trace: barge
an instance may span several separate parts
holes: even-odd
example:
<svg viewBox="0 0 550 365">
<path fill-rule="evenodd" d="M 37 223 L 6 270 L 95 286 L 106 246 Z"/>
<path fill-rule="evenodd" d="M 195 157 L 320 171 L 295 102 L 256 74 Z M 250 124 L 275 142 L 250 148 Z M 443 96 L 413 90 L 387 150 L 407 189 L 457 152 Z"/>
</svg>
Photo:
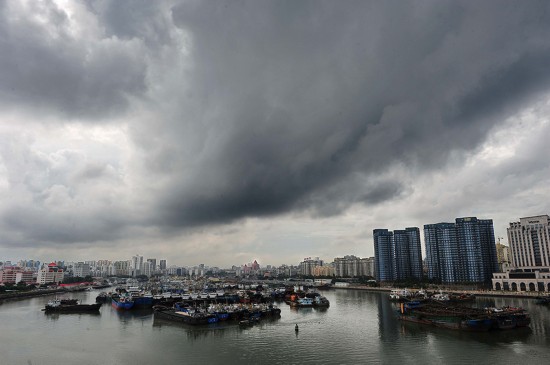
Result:
<svg viewBox="0 0 550 365">
<path fill-rule="evenodd" d="M 482 309 L 451 305 L 446 305 L 433 301 L 428 302 L 416 302 L 400 303 L 399 319 L 403 321 L 430 325 L 443 328 L 466 331 L 473 331 L 482 332 L 494 329 L 504 330 L 525 327 L 529 326 L 530 322 L 529 314 L 523 308 L 512 308 L 508 307 L 499 309 L 493 308 Z"/>
</svg>

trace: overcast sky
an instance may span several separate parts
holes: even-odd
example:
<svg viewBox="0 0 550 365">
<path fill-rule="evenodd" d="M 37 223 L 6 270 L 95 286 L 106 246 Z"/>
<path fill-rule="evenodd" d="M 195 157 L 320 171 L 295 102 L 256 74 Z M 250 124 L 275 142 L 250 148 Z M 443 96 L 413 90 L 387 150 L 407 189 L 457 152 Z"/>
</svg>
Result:
<svg viewBox="0 0 550 365">
<path fill-rule="evenodd" d="M 226 266 L 258 260 L 261 265 L 296 264 L 305 257 L 318 256 L 327 261 L 346 254 L 373 256 L 372 229 L 376 228 L 400 229 L 469 216 L 494 219 L 496 236 L 506 237 L 507 223 L 529 215 L 550 214 L 550 2 L 546 1 L 271 1 L 96 1 L 0 1 L 0 261 L 21 259 L 60 260 L 128 259 L 137 253 L 149 258 L 167 258 L 168 264 Z"/>
</svg>

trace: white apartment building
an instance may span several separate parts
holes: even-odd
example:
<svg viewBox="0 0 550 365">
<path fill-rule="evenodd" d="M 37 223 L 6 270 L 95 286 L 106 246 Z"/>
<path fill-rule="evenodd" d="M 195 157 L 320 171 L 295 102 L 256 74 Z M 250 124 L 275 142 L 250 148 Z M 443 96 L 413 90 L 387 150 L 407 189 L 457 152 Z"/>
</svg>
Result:
<svg viewBox="0 0 550 365">
<path fill-rule="evenodd" d="M 64 278 L 64 274 L 63 270 L 59 268 L 55 263 L 51 263 L 46 266 L 46 265 L 41 268 L 38 272 L 37 279 L 37 284 L 57 283 L 61 283 Z"/>
<path fill-rule="evenodd" d="M 547 214 L 529 217 L 521 218 L 519 222 L 512 222 L 507 230 L 508 240 L 510 246 L 511 266 L 510 271 L 493 274 L 492 285 L 494 290 L 545 291 L 550 291 L 550 218 Z"/>
</svg>

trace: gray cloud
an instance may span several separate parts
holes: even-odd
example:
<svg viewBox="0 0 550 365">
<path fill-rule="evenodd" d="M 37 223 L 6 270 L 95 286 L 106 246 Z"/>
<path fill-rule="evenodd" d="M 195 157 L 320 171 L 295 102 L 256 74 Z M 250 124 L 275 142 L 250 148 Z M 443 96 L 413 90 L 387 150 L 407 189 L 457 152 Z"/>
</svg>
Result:
<svg viewBox="0 0 550 365">
<path fill-rule="evenodd" d="M 67 13 L 52 2 L 4 2 L 0 14 L 0 95 L 0 105 L 9 110 L 30 109 L 37 113 L 53 114 L 64 117 L 96 120 L 117 114 L 127 109 L 129 97 L 142 95 L 146 90 L 146 63 L 140 56 L 143 52 L 142 42 L 138 38 L 127 41 L 121 41 L 117 38 L 101 33 L 101 28 L 93 30 L 93 24 L 78 24 Z"/>
<path fill-rule="evenodd" d="M 547 3 L 528 3 L 517 9 L 517 3 L 507 2 L 477 4 L 434 2 L 385 3 L 349 2 L 338 4 L 331 2 L 239 2 L 187 2 L 173 8 L 174 24 L 190 33 L 192 70 L 188 80 L 194 99 L 182 103 L 180 118 L 164 121 L 182 132 L 174 135 L 182 144 L 192 138 L 183 133 L 188 123 L 197 123 L 204 134 L 204 144 L 197 154 L 177 156 L 183 161 L 196 160 L 195 164 L 173 180 L 159 206 L 161 221 L 176 227 L 229 221 L 243 217 L 274 214 L 315 205 L 326 193 L 333 205 L 362 201 L 366 204 L 378 204 L 403 193 L 397 182 L 382 188 L 367 184 L 336 196 L 330 190 L 356 173 L 370 181 L 398 162 L 415 172 L 435 170 L 445 166 L 450 155 L 472 151 L 486 139 L 487 133 L 507 115 L 548 88 L 550 51 Z M 197 114 L 195 108 L 215 109 L 217 113 L 205 113 L 190 122 L 185 113 Z M 177 142 L 167 139 L 167 144 L 173 148 Z"/>
<path fill-rule="evenodd" d="M 265 217 L 300 211 L 318 218 L 337 215 L 354 206 L 375 207 L 404 200 L 423 191 L 422 178 L 463 164 L 510 115 L 542 99 L 550 87 L 550 4 L 543 2 L 486 1 L 479 3 L 443 1 L 377 2 L 355 1 L 236 1 L 136 2 L 91 0 L 64 10 L 53 2 L 0 3 L 0 104 L 8 113 L 21 114 L 20 123 L 59 120 L 58 126 L 84 120 L 87 126 L 117 124 L 129 133 L 128 151 L 115 156 L 102 145 L 82 149 L 60 145 L 42 153 L 26 147 L 35 142 L 26 135 L 5 138 L 0 150 L 10 195 L 1 205 L 5 242 L 95 242 L 121 239 L 137 226 L 163 230 L 159 237 L 213 224 L 231 223 L 249 217 Z M 529 163 L 532 151 L 497 168 L 500 177 L 522 169 L 542 179 L 548 172 L 532 173 L 541 161 Z M 523 179 L 491 191 L 502 195 L 522 189 Z M 455 204 L 458 211 L 471 203 L 463 199 Z M 41 132 L 28 132 L 38 139 Z"/>
</svg>

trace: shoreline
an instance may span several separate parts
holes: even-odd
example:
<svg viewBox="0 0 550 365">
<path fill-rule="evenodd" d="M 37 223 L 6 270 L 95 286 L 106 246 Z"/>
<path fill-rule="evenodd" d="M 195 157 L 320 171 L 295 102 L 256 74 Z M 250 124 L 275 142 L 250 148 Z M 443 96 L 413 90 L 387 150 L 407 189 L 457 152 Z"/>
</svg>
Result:
<svg viewBox="0 0 550 365">
<path fill-rule="evenodd" d="M 7 300 L 22 299 L 38 297 L 43 296 L 60 293 L 64 293 L 69 292 L 65 289 L 49 289 L 45 290 L 36 290 L 25 292 L 13 292 L 0 294 L 0 302 Z"/>
<path fill-rule="evenodd" d="M 472 294 L 477 296 L 498 297 L 525 298 L 530 299 L 534 299 L 542 295 L 546 295 L 545 292 L 507 292 L 503 291 L 481 290 L 461 290 L 445 289 L 441 289 L 442 291 L 463 294 Z M 341 289 L 360 290 L 376 292 L 389 292 L 393 290 L 398 290 L 404 288 L 381 287 L 383 288 L 375 287 L 371 287 L 359 285 L 353 285 L 355 286 L 339 287 L 333 286 L 332 289 Z"/>
</svg>

